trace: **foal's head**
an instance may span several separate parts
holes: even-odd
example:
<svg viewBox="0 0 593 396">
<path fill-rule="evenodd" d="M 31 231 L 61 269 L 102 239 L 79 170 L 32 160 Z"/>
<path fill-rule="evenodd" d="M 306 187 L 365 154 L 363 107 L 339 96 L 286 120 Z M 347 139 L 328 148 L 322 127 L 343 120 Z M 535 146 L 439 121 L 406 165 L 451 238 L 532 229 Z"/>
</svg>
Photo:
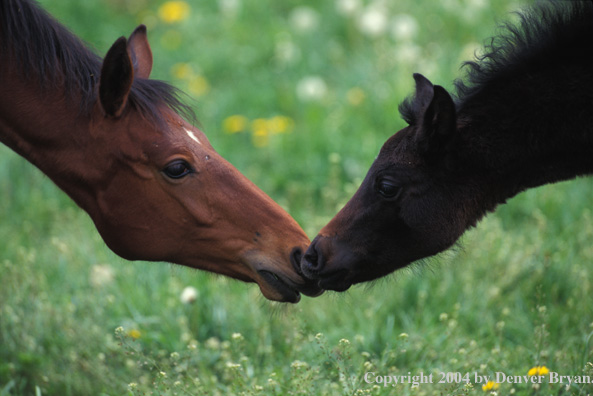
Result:
<svg viewBox="0 0 593 396">
<path fill-rule="evenodd" d="M 344 291 L 353 284 L 378 278 L 419 259 L 433 255 L 450 247 L 471 223 L 478 219 L 467 188 L 472 188 L 468 173 L 462 170 L 451 171 L 456 166 L 457 127 L 455 103 L 445 89 L 440 86 L 434 86 L 423 76 L 415 74 L 416 92 L 413 100 L 405 102 L 399 109 L 410 125 L 394 135 L 385 143 L 357 192 L 339 213 L 322 229 L 305 254 L 302 263 L 302 269 L 305 275 L 318 281 L 319 285 L 325 289 Z"/>
<path fill-rule="evenodd" d="M 152 65 L 152 55 L 144 27 L 139 27 L 128 40 L 122 37 L 113 44 L 102 63 L 98 99 L 92 111 L 91 132 L 95 144 L 94 155 L 87 160 L 102 164 L 92 168 L 105 170 L 103 174 L 89 175 L 89 179 L 97 178 L 93 193 L 97 208 L 89 211 L 102 236 L 111 249 L 124 258 L 171 262 L 221 274 L 245 281 L 257 282 L 264 296 L 272 300 L 298 302 L 300 292 L 310 295 L 319 295 L 319 289 L 306 281 L 300 274 L 300 254 L 308 246 L 308 238 L 295 221 L 278 205 L 217 153 L 202 132 L 189 124 L 165 103 L 157 104 L 158 117 L 148 117 L 142 95 L 150 95 L 157 82 L 148 80 Z"/>
</svg>

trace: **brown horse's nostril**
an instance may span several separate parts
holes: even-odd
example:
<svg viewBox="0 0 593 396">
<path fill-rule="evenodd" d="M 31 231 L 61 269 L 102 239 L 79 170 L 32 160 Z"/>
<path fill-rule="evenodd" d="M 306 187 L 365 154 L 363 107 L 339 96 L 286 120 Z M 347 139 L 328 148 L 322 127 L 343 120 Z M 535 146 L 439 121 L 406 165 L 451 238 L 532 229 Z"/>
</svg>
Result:
<svg viewBox="0 0 593 396">
<path fill-rule="evenodd" d="M 296 247 L 291 251 L 290 258 L 294 270 L 300 275 L 303 276 L 303 274 L 301 270 L 301 263 L 302 257 L 303 255 L 302 250 L 300 247 Z"/>
<path fill-rule="evenodd" d="M 319 273 L 323 268 L 324 264 L 323 262 L 323 258 L 318 252 L 316 248 L 316 241 L 313 241 L 305 253 L 301 261 L 301 269 L 304 275 L 309 278 L 315 279 L 319 278 Z"/>
</svg>

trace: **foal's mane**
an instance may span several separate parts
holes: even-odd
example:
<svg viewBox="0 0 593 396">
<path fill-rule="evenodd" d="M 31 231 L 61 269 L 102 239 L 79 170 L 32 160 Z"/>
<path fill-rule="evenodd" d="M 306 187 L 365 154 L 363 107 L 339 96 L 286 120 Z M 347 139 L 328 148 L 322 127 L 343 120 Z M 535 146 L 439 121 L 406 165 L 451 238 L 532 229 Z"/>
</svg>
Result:
<svg viewBox="0 0 593 396">
<path fill-rule="evenodd" d="M 583 48 L 593 48 L 593 1 L 576 1 L 547 0 L 538 2 L 536 5 L 516 13 L 519 20 L 516 24 L 508 22 L 501 25 L 501 34 L 491 38 L 485 46 L 483 54 L 476 54 L 476 60 L 463 63 L 462 67 L 465 71 L 465 79 L 458 79 L 454 82 L 456 94 L 456 105 L 459 110 L 466 101 L 483 91 L 498 84 L 502 84 L 516 76 L 527 75 L 535 71 L 560 65 L 568 59 L 588 55 L 583 53 Z M 411 125 L 417 122 L 413 104 L 413 98 L 407 98 L 399 107 L 402 118 Z"/>
<path fill-rule="evenodd" d="M 0 0 L 0 56 L 6 59 L 9 56 L 14 58 L 25 79 L 36 80 L 44 92 L 54 89 L 63 89 L 68 98 L 80 103 L 81 110 L 88 115 L 97 99 L 97 87 L 99 80 L 102 62 L 101 58 L 86 47 L 82 41 L 36 4 L 35 0 Z M 135 78 L 128 99 L 131 106 L 147 119 L 157 123 L 163 123 L 163 117 L 158 105 L 163 104 L 180 114 L 192 120 L 195 118 L 191 108 L 180 100 L 181 92 L 173 86 L 158 80 Z"/>
</svg>

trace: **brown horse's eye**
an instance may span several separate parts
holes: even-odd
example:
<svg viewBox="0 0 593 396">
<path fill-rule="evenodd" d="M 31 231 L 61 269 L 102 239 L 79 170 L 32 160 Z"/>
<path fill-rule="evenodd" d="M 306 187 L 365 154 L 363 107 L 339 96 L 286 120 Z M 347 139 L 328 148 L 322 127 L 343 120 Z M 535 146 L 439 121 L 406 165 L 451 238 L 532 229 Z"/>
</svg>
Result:
<svg viewBox="0 0 593 396">
<path fill-rule="evenodd" d="M 182 160 L 176 160 L 167 165 L 163 171 L 166 176 L 172 179 L 179 179 L 193 172 L 192 168 L 186 161 Z"/>
<path fill-rule="evenodd" d="M 400 190 L 399 186 L 392 181 L 387 179 L 382 179 L 377 181 L 377 190 L 383 197 L 388 198 L 392 198 L 396 196 L 399 192 Z"/>
</svg>

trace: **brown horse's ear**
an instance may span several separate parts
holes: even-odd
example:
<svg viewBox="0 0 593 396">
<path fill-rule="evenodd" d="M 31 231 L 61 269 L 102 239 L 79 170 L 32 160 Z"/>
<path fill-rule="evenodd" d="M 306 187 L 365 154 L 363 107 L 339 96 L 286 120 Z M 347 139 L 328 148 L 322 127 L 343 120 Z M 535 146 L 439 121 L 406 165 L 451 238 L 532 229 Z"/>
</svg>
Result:
<svg viewBox="0 0 593 396">
<path fill-rule="evenodd" d="M 128 49 L 134 69 L 136 77 L 148 79 L 152 69 L 153 63 L 153 56 L 147 37 L 147 30 L 145 25 L 139 25 L 130 36 L 128 40 Z"/>
<path fill-rule="evenodd" d="M 420 75 L 415 75 L 417 87 L 414 107 L 418 111 L 417 116 L 420 128 L 418 132 L 417 139 L 419 151 L 434 159 L 447 152 L 456 135 L 456 108 L 453 100 L 447 91 L 442 87 L 438 85 L 433 85 L 427 79 Z"/>
<path fill-rule="evenodd" d="M 132 62 L 127 49 L 127 42 L 125 38 L 121 37 L 114 43 L 105 56 L 101 70 L 99 89 L 99 97 L 101 105 L 107 115 L 114 117 L 119 117 L 124 110 L 134 77 Z"/>
</svg>

